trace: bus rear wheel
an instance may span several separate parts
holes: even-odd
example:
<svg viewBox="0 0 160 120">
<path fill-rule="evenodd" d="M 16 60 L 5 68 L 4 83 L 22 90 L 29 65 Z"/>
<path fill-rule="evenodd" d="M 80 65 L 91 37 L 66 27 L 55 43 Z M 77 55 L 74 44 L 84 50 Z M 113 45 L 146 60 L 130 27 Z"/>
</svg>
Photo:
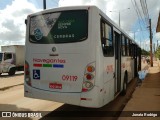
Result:
<svg viewBox="0 0 160 120">
<path fill-rule="evenodd" d="M 128 79 L 128 75 L 126 71 L 124 78 L 123 87 L 123 89 L 121 93 L 122 96 L 125 96 L 127 91 L 127 87 Z"/>
</svg>

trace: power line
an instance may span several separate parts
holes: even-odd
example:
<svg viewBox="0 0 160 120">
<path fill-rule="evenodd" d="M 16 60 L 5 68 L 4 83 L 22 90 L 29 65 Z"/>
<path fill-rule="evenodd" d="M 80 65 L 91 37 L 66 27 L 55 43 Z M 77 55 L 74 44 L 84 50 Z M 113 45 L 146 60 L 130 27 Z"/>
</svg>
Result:
<svg viewBox="0 0 160 120">
<path fill-rule="evenodd" d="M 145 23 L 141 14 L 140 10 L 136 1 L 134 0 L 133 0 L 134 2 L 134 4 L 133 4 L 135 7 L 135 9 L 137 13 L 139 19 L 139 21 L 140 19 L 145 26 Z"/>
<path fill-rule="evenodd" d="M 144 1 L 142 0 L 140 0 L 141 5 L 144 16 L 144 17 L 146 21 L 146 26 L 148 23 L 148 21 L 146 17 L 147 12 L 146 14 L 146 8 L 144 4 Z"/>
<path fill-rule="evenodd" d="M 146 0 L 145 1 L 147 13 L 147 17 L 149 20 L 149 16 L 147 4 Z"/>
<path fill-rule="evenodd" d="M 134 3 L 133 0 L 130 1 L 132 2 L 133 6 L 137 14 L 138 19 L 140 19 L 138 20 L 139 26 L 140 26 L 140 30 L 142 30 L 142 26 L 139 20 L 142 20 L 144 24 L 144 22 L 141 15 L 139 11 L 139 9 L 135 0 L 134 0 Z M 142 36 L 144 40 L 144 35 L 142 31 Z M 140 38 L 140 41 L 141 41 L 141 38 Z M 135 5 L 134 4 L 135 3 Z M 144 25 L 145 25 L 145 24 Z M 141 36 L 140 37 L 141 37 Z"/>
<path fill-rule="evenodd" d="M 148 29 L 145 29 L 141 30 L 134 31 L 130 30 L 126 30 L 129 32 L 139 32 L 148 31 Z M 152 28 L 152 30 L 154 29 L 156 28 Z"/>
<path fill-rule="evenodd" d="M 146 23 L 147 26 L 149 26 L 148 20 L 149 22 L 149 17 L 147 5 L 146 0 L 140 0 L 141 5 L 143 13 Z"/>
</svg>

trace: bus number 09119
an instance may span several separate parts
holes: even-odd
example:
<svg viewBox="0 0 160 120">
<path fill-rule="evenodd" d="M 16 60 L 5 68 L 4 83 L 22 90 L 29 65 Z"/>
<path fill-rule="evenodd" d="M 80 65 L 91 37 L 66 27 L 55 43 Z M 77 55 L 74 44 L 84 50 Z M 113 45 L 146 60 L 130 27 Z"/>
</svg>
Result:
<svg viewBox="0 0 160 120">
<path fill-rule="evenodd" d="M 63 75 L 62 78 L 63 81 L 75 81 L 79 78 L 77 76 L 67 75 Z"/>
</svg>

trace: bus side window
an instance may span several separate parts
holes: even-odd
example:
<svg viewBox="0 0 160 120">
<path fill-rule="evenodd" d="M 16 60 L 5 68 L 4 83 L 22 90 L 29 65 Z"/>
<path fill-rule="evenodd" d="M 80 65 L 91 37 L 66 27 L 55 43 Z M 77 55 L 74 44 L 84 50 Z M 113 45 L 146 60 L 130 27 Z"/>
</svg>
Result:
<svg viewBox="0 0 160 120">
<path fill-rule="evenodd" d="M 131 54 L 132 50 L 132 46 L 130 38 L 129 40 L 129 56 L 132 56 L 132 52 Z"/>
<path fill-rule="evenodd" d="M 122 34 L 121 48 L 122 48 L 122 56 L 125 56 L 126 54 L 126 47 L 125 49 L 126 45 L 125 38 Z"/>
<path fill-rule="evenodd" d="M 129 56 L 129 40 L 130 39 L 126 38 L 126 56 Z"/>
<path fill-rule="evenodd" d="M 114 55 L 113 48 L 113 37 L 112 34 L 113 36 L 112 31 L 111 25 L 110 27 L 105 21 L 101 20 L 101 41 L 103 53 L 105 57 L 109 56 L 113 56 Z"/>
</svg>

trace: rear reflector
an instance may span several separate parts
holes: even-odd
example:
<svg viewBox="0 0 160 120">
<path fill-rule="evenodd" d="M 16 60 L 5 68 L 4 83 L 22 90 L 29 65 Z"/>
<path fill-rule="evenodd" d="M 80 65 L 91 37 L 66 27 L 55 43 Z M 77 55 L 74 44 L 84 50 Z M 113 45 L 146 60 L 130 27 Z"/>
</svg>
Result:
<svg viewBox="0 0 160 120">
<path fill-rule="evenodd" d="M 90 98 L 81 98 L 81 100 L 93 100 Z"/>
<path fill-rule="evenodd" d="M 88 90 L 89 89 L 83 88 L 82 87 L 82 92 L 87 92 Z"/>
<path fill-rule="evenodd" d="M 81 100 L 88 100 L 85 98 L 81 98 Z"/>
</svg>

